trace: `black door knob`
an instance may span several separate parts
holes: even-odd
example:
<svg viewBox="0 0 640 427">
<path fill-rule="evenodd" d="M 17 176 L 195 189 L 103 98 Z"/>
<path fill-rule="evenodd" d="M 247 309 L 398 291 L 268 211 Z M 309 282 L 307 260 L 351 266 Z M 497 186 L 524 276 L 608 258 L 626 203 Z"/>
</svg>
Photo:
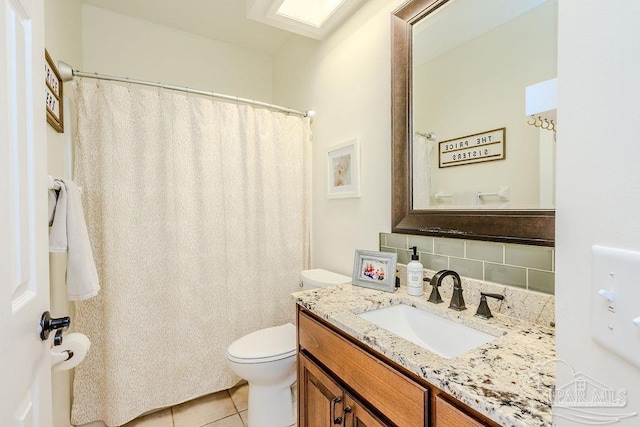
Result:
<svg viewBox="0 0 640 427">
<path fill-rule="evenodd" d="M 41 328 L 40 333 L 40 337 L 43 341 L 47 340 L 51 331 L 59 329 L 62 330 L 66 330 L 70 325 L 70 317 L 51 318 L 50 312 L 46 311 L 41 315 L 40 326 Z"/>
</svg>

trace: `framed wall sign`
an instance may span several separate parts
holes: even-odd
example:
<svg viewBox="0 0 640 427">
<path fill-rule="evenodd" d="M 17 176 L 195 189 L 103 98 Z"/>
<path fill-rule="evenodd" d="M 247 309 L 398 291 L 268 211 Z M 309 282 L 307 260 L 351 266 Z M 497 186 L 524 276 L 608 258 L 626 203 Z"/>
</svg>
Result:
<svg viewBox="0 0 640 427">
<path fill-rule="evenodd" d="M 505 139 L 506 127 L 441 142 L 439 144 L 439 167 L 442 168 L 505 159 Z"/>
<path fill-rule="evenodd" d="M 359 157 L 359 147 L 358 140 L 355 139 L 329 148 L 327 158 L 328 198 L 347 198 L 360 197 Z"/>
<path fill-rule="evenodd" d="M 47 122 L 57 131 L 61 133 L 64 132 L 63 107 L 63 87 L 62 80 L 56 66 L 45 48 L 45 56 L 46 60 L 45 65 L 46 87 L 46 100 Z"/>
</svg>

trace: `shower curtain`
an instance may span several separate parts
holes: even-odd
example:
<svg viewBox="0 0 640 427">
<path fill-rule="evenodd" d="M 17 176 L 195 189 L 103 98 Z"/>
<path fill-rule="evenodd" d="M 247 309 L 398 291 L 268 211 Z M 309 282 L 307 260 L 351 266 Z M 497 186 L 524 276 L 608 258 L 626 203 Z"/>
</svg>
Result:
<svg viewBox="0 0 640 427">
<path fill-rule="evenodd" d="M 416 133 L 414 136 L 413 149 L 413 165 L 412 169 L 413 173 L 413 202 L 414 209 L 425 209 L 431 206 L 432 180 L 432 153 L 435 143 L 429 140 L 425 137 Z"/>
<path fill-rule="evenodd" d="M 75 180 L 83 189 L 83 205 L 102 290 L 97 297 L 76 304 L 75 328 L 88 336 L 93 343 L 85 361 L 76 368 L 73 390 L 72 424 L 81 424 L 101 420 L 110 426 L 120 425 L 143 413 L 231 387 L 239 380 L 227 367 L 224 356 L 229 343 L 252 331 L 294 320 L 294 303 L 289 293 L 298 290 L 299 272 L 309 265 L 309 183 L 311 134 L 309 119 L 174 92 L 100 82 L 75 82 L 76 125 L 75 130 Z"/>
</svg>

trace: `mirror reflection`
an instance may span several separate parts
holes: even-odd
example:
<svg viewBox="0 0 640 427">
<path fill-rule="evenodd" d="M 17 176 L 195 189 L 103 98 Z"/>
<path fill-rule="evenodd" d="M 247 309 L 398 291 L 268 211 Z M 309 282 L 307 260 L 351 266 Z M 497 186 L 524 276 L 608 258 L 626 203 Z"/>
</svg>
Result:
<svg viewBox="0 0 640 427">
<path fill-rule="evenodd" d="M 537 111 L 534 117 L 527 116 L 525 111 L 531 112 L 532 95 L 525 97 L 526 88 L 557 77 L 557 0 L 455 0 L 447 3 L 413 26 L 412 79 L 412 115 L 414 136 L 412 151 L 413 209 L 553 209 L 555 202 L 555 134 L 551 124 L 555 125 L 555 110 Z"/>
</svg>

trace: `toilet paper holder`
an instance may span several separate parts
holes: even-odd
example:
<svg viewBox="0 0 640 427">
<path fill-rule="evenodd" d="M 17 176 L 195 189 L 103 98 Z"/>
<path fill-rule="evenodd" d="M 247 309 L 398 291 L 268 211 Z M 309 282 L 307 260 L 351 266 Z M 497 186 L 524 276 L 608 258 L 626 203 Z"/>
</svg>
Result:
<svg viewBox="0 0 640 427">
<path fill-rule="evenodd" d="M 51 365 L 53 366 L 58 364 L 69 360 L 74 356 L 74 352 L 71 350 L 65 350 L 61 352 L 51 352 Z"/>
<path fill-rule="evenodd" d="M 58 347 L 51 347 L 51 365 L 53 370 L 59 371 L 72 369 L 84 360 L 90 348 L 91 343 L 87 336 L 81 333 L 73 332 L 75 333 L 70 333 L 66 336 L 65 343 Z"/>
</svg>

